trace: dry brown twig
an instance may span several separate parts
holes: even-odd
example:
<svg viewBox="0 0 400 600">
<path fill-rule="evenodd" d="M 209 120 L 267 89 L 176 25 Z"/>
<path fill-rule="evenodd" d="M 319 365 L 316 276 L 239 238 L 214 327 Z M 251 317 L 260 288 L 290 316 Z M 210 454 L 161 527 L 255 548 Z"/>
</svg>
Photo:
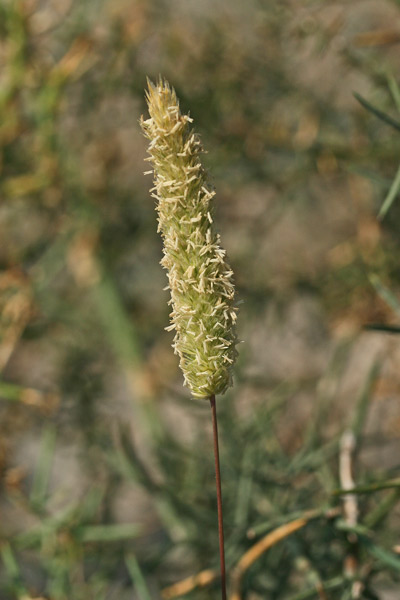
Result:
<svg viewBox="0 0 400 600">
<path fill-rule="evenodd" d="M 344 490 L 352 490 L 355 486 L 352 474 L 352 455 L 355 449 L 355 438 L 352 431 L 345 431 L 341 438 L 340 445 L 339 468 L 339 473 L 341 488 Z M 353 527 L 357 524 L 358 516 L 357 496 L 354 494 L 347 494 L 342 498 L 343 506 L 343 511 L 346 522 L 349 526 Z"/>
<path fill-rule="evenodd" d="M 352 460 L 356 445 L 356 440 L 352 431 L 348 430 L 343 433 L 340 441 L 339 472 L 340 483 L 343 490 L 351 490 L 356 487 L 352 473 Z M 356 494 L 345 494 L 342 499 L 344 520 L 349 527 L 356 527 L 358 520 L 358 502 Z M 358 567 L 358 563 L 356 555 L 356 548 L 358 540 L 356 532 L 348 533 L 348 538 L 351 548 L 345 559 L 344 568 L 345 573 L 350 577 L 355 578 Z M 363 585 L 361 581 L 357 580 L 352 584 L 351 596 L 354 600 L 360 598 L 363 589 Z"/>
<path fill-rule="evenodd" d="M 197 588 L 205 587 L 209 585 L 219 577 L 219 573 L 215 570 L 207 569 L 186 578 L 166 588 L 162 592 L 162 598 L 165 600 L 170 600 L 181 596 L 188 593 Z"/>
<path fill-rule="evenodd" d="M 393 29 L 370 31 L 361 33 L 355 36 L 353 43 L 355 47 L 363 48 L 368 47 L 384 46 L 398 44 L 400 41 L 400 31 Z"/>
</svg>

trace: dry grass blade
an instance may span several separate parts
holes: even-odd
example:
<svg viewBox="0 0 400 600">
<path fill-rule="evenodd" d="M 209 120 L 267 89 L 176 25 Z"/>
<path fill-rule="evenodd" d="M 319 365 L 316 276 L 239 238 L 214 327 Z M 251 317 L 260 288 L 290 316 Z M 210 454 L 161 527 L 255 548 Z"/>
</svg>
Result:
<svg viewBox="0 0 400 600">
<path fill-rule="evenodd" d="M 198 588 L 206 587 L 212 583 L 218 578 L 219 574 L 218 572 L 210 569 L 207 569 L 186 578 L 166 588 L 162 592 L 162 597 L 164 600 L 168 600 L 182 596 Z"/>
<path fill-rule="evenodd" d="M 234 570 L 232 579 L 233 583 L 233 590 L 229 600 L 242 600 L 241 591 L 241 585 L 243 577 L 252 564 L 258 560 L 267 550 L 279 542 L 305 526 L 309 522 L 310 518 L 303 517 L 283 525 L 269 533 L 247 551 L 241 558 Z"/>
<path fill-rule="evenodd" d="M 371 31 L 365 32 L 357 35 L 354 40 L 354 46 L 361 48 L 392 45 L 400 43 L 400 32 L 394 29 L 384 29 L 386 30 Z"/>
</svg>

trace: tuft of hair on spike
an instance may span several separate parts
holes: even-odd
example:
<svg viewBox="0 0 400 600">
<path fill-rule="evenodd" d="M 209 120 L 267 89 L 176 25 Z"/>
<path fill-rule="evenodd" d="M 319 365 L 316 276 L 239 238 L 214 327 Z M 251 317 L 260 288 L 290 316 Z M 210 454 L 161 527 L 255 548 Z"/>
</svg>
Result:
<svg viewBox="0 0 400 600">
<path fill-rule="evenodd" d="M 214 395 L 224 393 L 232 383 L 232 368 L 237 356 L 236 344 L 238 343 L 236 329 L 237 310 L 234 301 L 233 273 L 226 260 L 225 250 L 221 247 L 220 238 L 214 227 L 212 206 L 215 193 L 208 183 L 206 173 L 201 163 L 200 156 L 203 150 L 199 137 L 192 129 L 192 119 L 187 115 L 181 113 L 175 90 L 161 76 L 155 85 L 149 79 L 146 97 L 150 118 L 141 120 L 141 127 L 149 142 L 147 159 L 152 163 L 154 175 L 154 186 L 150 193 L 157 200 L 158 230 L 161 234 L 164 246 L 161 264 L 167 269 L 172 309 L 170 316 L 171 324 L 167 329 L 175 329 L 174 350 L 179 357 L 185 383 L 195 398 L 209 398 Z"/>
</svg>

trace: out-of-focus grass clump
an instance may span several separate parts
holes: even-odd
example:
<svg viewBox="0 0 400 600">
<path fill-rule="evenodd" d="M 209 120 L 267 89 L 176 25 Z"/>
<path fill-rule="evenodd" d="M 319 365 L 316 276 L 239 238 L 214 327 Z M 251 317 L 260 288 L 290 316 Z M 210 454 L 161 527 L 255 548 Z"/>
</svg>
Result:
<svg viewBox="0 0 400 600">
<path fill-rule="evenodd" d="M 49 600 L 133 598 L 193 598 L 218 597 L 214 495 L 207 407 L 200 402 L 182 403 L 181 378 L 170 349 L 164 275 L 157 263 L 161 255 L 147 183 L 143 176 L 145 149 L 137 119 L 145 112 L 143 97 L 146 76 L 155 79 L 161 73 L 172 83 L 203 137 L 218 194 L 217 215 L 243 303 L 240 337 L 243 341 L 234 392 L 220 406 L 230 599 L 387 598 L 386 591 L 398 590 L 400 566 L 396 522 L 399 423 L 398 332 L 398 161 L 400 140 L 396 126 L 381 119 L 377 108 L 397 124 L 400 102 L 396 75 L 399 66 L 398 3 L 385 0 L 362 2 L 192 2 L 156 0 L 70 2 L 5 0 L 0 3 L 0 555 L 0 598 L 45 598 Z M 359 492 L 347 503 L 334 492 L 346 484 L 346 459 Z M 352 430 L 356 451 L 346 449 L 342 432 Z M 376 217 L 386 197 L 389 210 L 381 222 Z M 374 109 L 362 107 L 352 94 L 357 91 Z"/>
</svg>

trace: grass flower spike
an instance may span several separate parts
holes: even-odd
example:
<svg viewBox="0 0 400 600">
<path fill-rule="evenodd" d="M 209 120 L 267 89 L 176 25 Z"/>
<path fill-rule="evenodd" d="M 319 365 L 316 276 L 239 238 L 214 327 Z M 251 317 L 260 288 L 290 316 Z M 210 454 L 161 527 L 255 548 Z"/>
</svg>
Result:
<svg viewBox="0 0 400 600">
<path fill-rule="evenodd" d="M 232 280 L 233 273 L 225 259 L 225 250 L 220 247 L 220 237 L 213 227 L 212 202 L 215 192 L 210 188 L 199 157 L 203 151 L 199 138 L 192 130 L 190 116 L 181 114 L 175 92 L 166 81 L 160 79 L 156 86 L 149 82 L 147 96 L 150 119 L 140 121 L 142 128 L 149 141 L 149 158 L 154 168 L 154 187 L 151 194 L 157 199 L 159 227 L 164 243 L 164 256 L 161 263 L 168 271 L 172 308 L 170 329 L 175 329 L 174 349 L 179 356 L 185 382 L 195 398 L 207 398 L 224 392 L 231 383 L 231 372 L 237 353 L 236 349 L 237 339 L 235 326 L 237 310 L 234 305 L 234 286 Z"/>
</svg>

